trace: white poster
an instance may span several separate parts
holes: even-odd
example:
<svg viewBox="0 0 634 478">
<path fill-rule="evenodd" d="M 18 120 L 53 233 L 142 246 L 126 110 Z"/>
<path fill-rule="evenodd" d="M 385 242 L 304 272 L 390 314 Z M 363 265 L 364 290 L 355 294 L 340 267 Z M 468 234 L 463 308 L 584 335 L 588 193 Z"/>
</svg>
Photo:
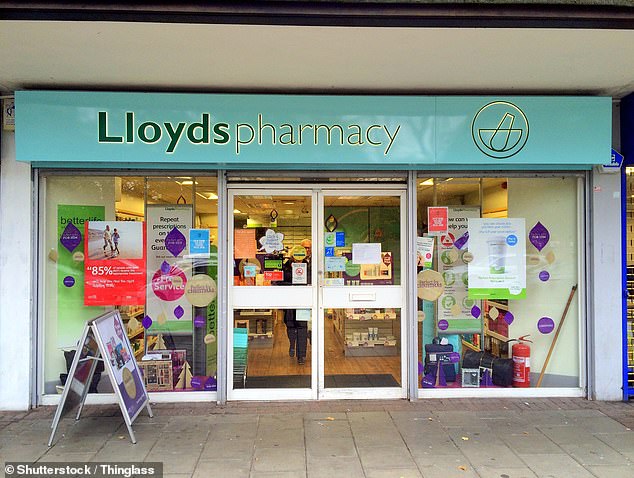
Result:
<svg viewBox="0 0 634 478">
<path fill-rule="evenodd" d="M 480 302 L 469 297 L 469 282 L 467 265 L 470 259 L 470 237 L 468 233 L 468 219 L 480 217 L 480 207 L 449 207 L 447 233 L 440 236 L 438 242 L 438 271 L 443 278 L 444 290 L 438 300 L 437 326 L 439 330 L 445 333 L 457 332 L 472 333 L 477 333 L 481 331 L 481 322 L 480 314 L 474 315 L 473 311 L 480 309 Z M 474 309 L 475 305 L 479 309 Z"/>
<path fill-rule="evenodd" d="M 192 277 L 192 261 L 183 257 L 188 253 L 187 240 L 192 224 L 193 217 L 191 205 L 148 205 L 146 213 L 147 234 L 147 296 L 145 324 L 149 334 L 168 332 L 192 332 L 192 305 L 185 294 L 187 283 Z"/>
<path fill-rule="evenodd" d="M 431 269 L 433 262 L 434 238 L 433 236 L 430 237 L 417 237 L 416 241 L 417 255 L 417 267 L 423 267 L 426 269 Z"/>
<path fill-rule="evenodd" d="M 469 265 L 469 297 L 476 299 L 521 299 L 526 298 L 526 248 L 525 219 L 501 218 L 469 219 L 469 236 L 470 250 L 473 256 L 473 260 Z"/>
<path fill-rule="evenodd" d="M 307 284 L 308 268 L 307 270 L 308 263 L 292 263 L 292 284 Z"/>
<path fill-rule="evenodd" d="M 352 243 L 352 264 L 380 264 L 382 260 L 381 255 L 381 243 Z"/>
</svg>

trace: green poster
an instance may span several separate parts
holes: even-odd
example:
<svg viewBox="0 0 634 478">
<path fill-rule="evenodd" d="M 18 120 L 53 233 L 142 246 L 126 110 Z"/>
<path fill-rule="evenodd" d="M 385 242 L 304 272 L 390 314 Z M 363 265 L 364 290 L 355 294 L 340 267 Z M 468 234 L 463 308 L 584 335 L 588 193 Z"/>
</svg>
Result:
<svg viewBox="0 0 634 478">
<path fill-rule="evenodd" d="M 206 313 L 206 332 L 207 336 L 213 336 L 216 340 L 210 341 L 206 345 L 206 374 L 210 376 L 216 375 L 217 370 L 217 332 L 218 302 L 217 297 L 207 306 Z M 206 274 L 216 281 L 218 280 L 218 260 L 217 247 L 211 244 L 210 249 L 210 255 L 211 259 L 206 269 Z"/>
<path fill-rule="evenodd" d="M 74 347 L 81 334 L 86 321 L 99 315 L 104 311 L 104 307 L 88 307 L 84 305 L 84 225 L 86 221 L 101 221 L 105 219 L 105 206 L 58 205 L 57 213 L 57 339 L 59 347 Z"/>
</svg>

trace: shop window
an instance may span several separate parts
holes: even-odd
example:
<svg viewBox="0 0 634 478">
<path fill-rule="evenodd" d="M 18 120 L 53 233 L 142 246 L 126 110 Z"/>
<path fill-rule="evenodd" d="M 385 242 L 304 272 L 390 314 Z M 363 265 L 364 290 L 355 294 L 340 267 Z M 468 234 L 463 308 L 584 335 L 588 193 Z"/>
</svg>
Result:
<svg viewBox="0 0 634 478">
<path fill-rule="evenodd" d="M 459 178 L 419 176 L 417 190 L 417 225 L 418 289 L 419 387 L 580 387 L 580 318 L 579 295 L 575 292 L 579 279 L 579 236 L 578 179 L 574 177 L 527 178 L 507 177 Z M 562 313 L 569 302 L 566 316 Z"/>
<path fill-rule="evenodd" d="M 45 192 L 42 212 L 44 276 L 41 310 L 43 315 L 44 345 L 43 393 L 48 394 L 59 392 L 64 385 L 70 361 L 85 322 L 109 310 L 118 310 L 126 326 L 129 338 L 149 391 L 216 390 L 217 349 L 216 345 L 218 260 L 217 253 L 217 177 L 167 177 L 42 175 L 42 188 Z M 91 391 L 104 393 L 111 392 L 109 381 L 96 378 Z"/>
</svg>

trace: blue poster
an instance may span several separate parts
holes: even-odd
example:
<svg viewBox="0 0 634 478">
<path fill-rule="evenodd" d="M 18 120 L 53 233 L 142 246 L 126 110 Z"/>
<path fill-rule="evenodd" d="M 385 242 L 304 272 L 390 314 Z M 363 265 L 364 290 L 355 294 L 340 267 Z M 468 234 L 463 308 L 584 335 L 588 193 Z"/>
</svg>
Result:
<svg viewBox="0 0 634 478">
<path fill-rule="evenodd" d="M 209 229 L 190 229 L 189 234 L 190 255 L 201 254 L 206 255 L 210 253 L 210 233 Z"/>
</svg>

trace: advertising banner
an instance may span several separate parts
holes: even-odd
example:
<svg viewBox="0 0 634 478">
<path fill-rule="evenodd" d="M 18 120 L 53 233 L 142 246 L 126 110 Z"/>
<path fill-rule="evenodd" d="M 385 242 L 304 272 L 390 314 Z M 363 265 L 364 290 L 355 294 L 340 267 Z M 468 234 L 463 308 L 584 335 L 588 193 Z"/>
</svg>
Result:
<svg viewBox="0 0 634 478">
<path fill-rule="evenodd" d="M 146 216 L 147 281 L 146 322 L 148 333 L 153 334 L 167 332 L 192 332 L 192 305 L 187 299 L 185 292 L 192 275 L 192 261 L 183 257 L 188 252 L 187 241 L 193 220 L 192 205 L 147 205 Z"/>
<path fill-rule="evenodd" d="M 85 223 L 85 237 L 84 248 L 85 260 L 84 301 L 85 305 L 101 305 L 105 306 L 120 305 L 145 305 L 146 264 L 145 251 L 145 228 L 143 222 L 129 221 L 91 221 Z"/>
<path fill-rule="evenodd" d="M 491 219 L 469 219 L 468 224 L 470 250 L 473 256 L 473 260 L 469 265 L 469 297 L 473 299 L 526 299 L 526 248 L 525 219 L 499 218 Z"/>
<path fill-rule="evenodd" d="M 446 232 L 448 228 L 448 207 L 428 207 L 428 233 Z"/>
<path fill-rule="evenodd" d="M 93 324 L 98 339 L 103 346 L 104 365 L 112 381 L 117 384 L 116 389 L 124 405 L 129 421 L 132 421 L 149 401 L 140 371 L 137 364 L 120 315 L 118 311 L 114 311 L 94 320 Z"/>
<path fill-rule="evenodd" d="M 428 269 L 432 267 L 433 262 L 434 236 L 430 237 L 417 237 L 416 241 L 417 257 L 417 267 L 422 267 Z"/>
<path fill-rule="evenodd" d="M 438 330 L 444 333 L 481 333 L 482 323 L 479 313 L 474 315 L 472 311 L 480 309 L 480 302 L 469 297 L 469 290 L 468 263 L 470 259 L 470 237 L 468 231 L 468 220 L 480 217 L 480 207 L 448 207 L 447 233 L 442 235 L 438 243 L 438 271 L 443 278 L 444 290 L 438 299 L 437 316 L 437 324 Z"/>
<path fill-rule="evenodd" d="M 57 248 L 49 258 L 57 261 L 57 339 L 59 348 L 70 348 L 75 347 L 77 339 L 86 321 L 103 312 L 103 308 L 84 308 L 84 226 L 87 221 L 96 221 L 103 220 L 105 216 L 105 208 L 101 206 L 73 205 L 57 205 L 57 233 L 58 241 Z"/>
</svg>

